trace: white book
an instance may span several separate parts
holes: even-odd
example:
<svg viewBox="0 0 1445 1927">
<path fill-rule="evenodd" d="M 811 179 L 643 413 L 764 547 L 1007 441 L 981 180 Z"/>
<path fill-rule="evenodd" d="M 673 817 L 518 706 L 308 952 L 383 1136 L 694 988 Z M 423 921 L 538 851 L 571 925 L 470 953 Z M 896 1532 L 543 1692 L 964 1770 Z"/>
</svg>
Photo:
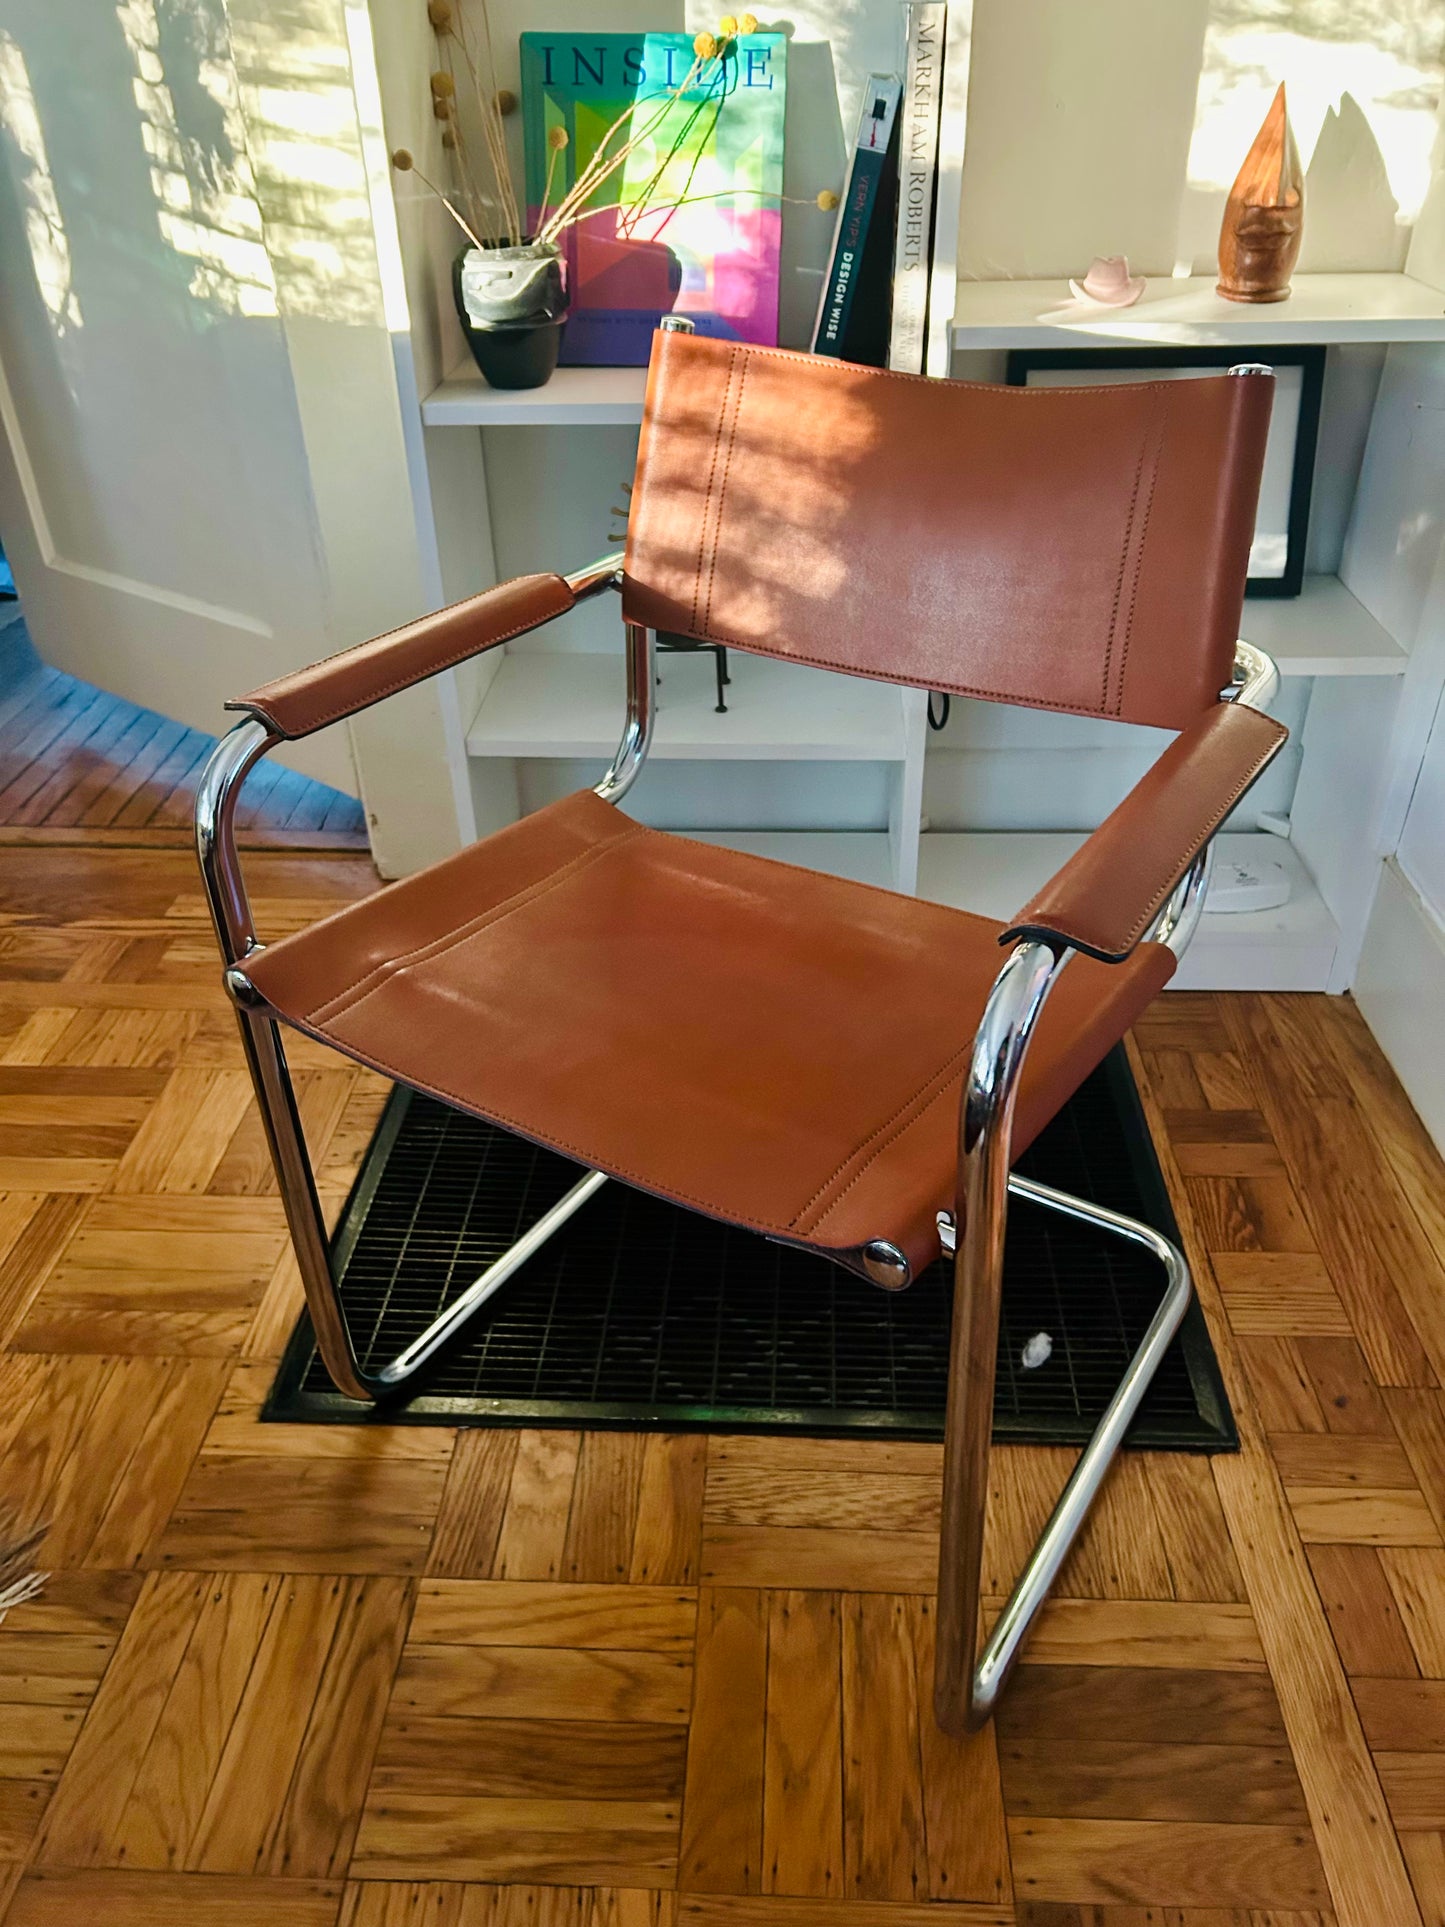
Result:
<svg viewBox="0 0 1445 1927">
<path fill-rule="evenodd" d="M 945 25 L 941 104 L 924 370 L 929 376 L 946 377 L 951 373 L 952 325 L 955 308 L 963 159 L 965 149 L 972 32 L 973 0 L 951 0 Z"/>
<path fill-rule="evenodd" d="M 900 114 L 899 199 L 896 225 L 888 367 L 913 374 L 923 372 L 929 303 L 930 267 L 939 128 L 943 94 L 943 61 L 947 7 L 939 0 L 917 0 L 907 8 L 907 55 Z"/>
</svg>

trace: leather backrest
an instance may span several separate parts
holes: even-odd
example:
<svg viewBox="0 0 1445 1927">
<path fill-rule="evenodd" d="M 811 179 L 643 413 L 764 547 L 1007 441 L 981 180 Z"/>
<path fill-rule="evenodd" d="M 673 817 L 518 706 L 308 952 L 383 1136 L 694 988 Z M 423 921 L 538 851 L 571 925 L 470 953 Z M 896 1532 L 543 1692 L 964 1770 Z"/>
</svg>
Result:
<svg viewBox="0 0 1445 1927">
<path fill-rule="evenodd" d="M 1180 729 L 1214 701 L 1231 674 L 1273 387 L 1267 374 L 1041 389 L 945 382 L 685 334 L 659 332 L 654 343 L 625 554 L 624 603 L 628 619 L 711 642 L 941 691 Z"/>
</svg>

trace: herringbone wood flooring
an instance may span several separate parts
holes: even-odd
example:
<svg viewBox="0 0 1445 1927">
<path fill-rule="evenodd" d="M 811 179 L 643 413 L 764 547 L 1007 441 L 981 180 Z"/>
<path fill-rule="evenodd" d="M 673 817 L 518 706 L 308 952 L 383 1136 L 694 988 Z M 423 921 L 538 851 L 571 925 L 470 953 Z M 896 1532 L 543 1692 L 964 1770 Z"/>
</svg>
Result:
<svg viewBox="0 0 1445 1927">
<path fill-rule="evenodd" d="M 597 1434 L 260 1426 L 256 1413 L 298 1304 L 297 1286 L 190 859 L 172 849 L 0 847 L 0 1429 L 7 1500 L 48 1527 L 46 1595 L 0 1627 L 0 1920 L 27 1927 L 871 1927 L 1408 1927 L 1445 1920 L 1445 1207 L 1441 1165 L 1349 1002 L 1318 998 L 1165 996 L 1135 1035 L 1135 1058 L 1245 1440 L 1239 1457 L 1126 1456 L 1043 1621 L 996 1728 L 962 1745 L 938 1734 L 927 1711 L 940 1453 L 930 1445 Z M 301 1099 L 330 1208 L 339 1204 L 382 1100 L 377 1081 L 298 1042 Z M 268 853 L 249 859 L 260 923 L 276 933 L 374 885 L 362 858 Z M 1000 1593 L 1060 1485 L 1068 1454 L 1017 1448 L 996 1455 L 987 1570 Z"/>
</svg>

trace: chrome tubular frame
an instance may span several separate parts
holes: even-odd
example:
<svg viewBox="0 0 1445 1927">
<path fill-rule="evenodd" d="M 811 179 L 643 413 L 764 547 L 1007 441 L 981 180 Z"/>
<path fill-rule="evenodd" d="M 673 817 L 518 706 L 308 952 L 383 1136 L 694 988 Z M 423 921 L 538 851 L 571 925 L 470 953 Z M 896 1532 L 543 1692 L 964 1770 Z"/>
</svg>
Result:
<svg viewBox="0 0 1445 1927">
<path fill-rule="evenodd" d="M 628 792 L 640 772 L 651 744 L 655 714 L 654 633 L 640 624 L 625 623 L 626 670 L 626 717 L 620 742 L 607 773 L 595 787 L 595 793 L 604 800 L 617 804 Z"/>
<path fill-rule="evenodd" d="M 1146 1224 L 1010 1173 L 1013 1106 L 1029 1040 L 1068 951 L 1030 940 L 1012 950 L 992 989 L 977 1035 L 961 1102 L 958 1192 L 954 1214 L 938 1216 L 942 1248 L 955 1254 L 955 1292 L 947 1406 L 934 1711 L 941 1727 L 953 1732 L 972 1730 L 991 1717 L 1023 1642 L 1087 1516 L 1133 1416 L 1187 1310 L 1193 1288 L 1189 1267 L 1179 1247 Z M 1009 1197 L 1019 1198 L 1115 1235 L 1150 1251 L 1164 1267 L 1165 1286 L 1159 1307 L 982 1648 L 978 1624 L 1004 1240 Z M 1209 844 L 1190 862 L 1147 935 L 1182 957 L 1203 912 L 1213 852 Z M 1237 644 L 1234 681 L 1224 697 L 1262 710 L 1278 687 L 1278 670 L 1266 653 L 1243 641 Z M 955 1251 L 958 1224 L 965 1227 L 961 1250 Z"/>
<path fill-rule="evenodd" d="M 241 788 L 252 767 L 280 740 L 255 719 L 246 719 L 224 736 L 208 761 L 198 787 L 194 814 L 197 854 L 259 1108 L 321 1357 L 339 1392 L 360 1401 L 373 1401 L 405 1386 L 515 1272 L 607 1182 L 605 1173 L 590 1171 L 439 1315 L 415 1341 L 377 1370 L 358 1360 L 332 1273 L 328 1238 L 278 1022 L 245 976 L 245 961 L 260 951 L 235 842 L 235 812 Z M 650 638 L 647 631 L 628 624 L 628 719 L 622 744 L 607 781 L 616 778 L 610 800 L 626 792 L 641 765 L 651 734 Z M 620 563 L 610 556 L 565 579 L 579 599 L 620 584 Z"/>
<path fill-rule="evenodd" d="M 1224 695 L 1238 704 L 1266 712 L 1279 688 L 1279 669 L 1267 652 L 1240 638 L 1236 643 L 1234 681 Z"/>
</svg>

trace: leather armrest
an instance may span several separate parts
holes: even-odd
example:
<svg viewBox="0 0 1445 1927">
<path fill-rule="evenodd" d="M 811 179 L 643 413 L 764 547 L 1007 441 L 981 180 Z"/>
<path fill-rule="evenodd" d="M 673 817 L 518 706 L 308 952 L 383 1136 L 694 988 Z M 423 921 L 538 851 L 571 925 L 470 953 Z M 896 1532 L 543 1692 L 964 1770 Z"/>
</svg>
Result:
<svg viewBox="0 0 1445 1927">
<path fill-rule="evenodd" d="M 556 574 L 537 574 L 516 579 L 267 684 L 226 704 L 227 709 L 249 711 L 281 738 L 298 738 L 368 707 L 388 695 L 533 628 L 571 608 L 576 598 L 568 583 Z"/>
<path fill-rule="evenodd" d="M 1109 817 L 1043 889 L 1018 914 L 1000 941 L 1032 938 L 1070 946 L 1108 963 L 1122 961 L 1140 940 L 1186 869 L 1287 738 L 1287 729 L 1261 711 L 1222 701 L 1180 734 Z"/>
</svg>

